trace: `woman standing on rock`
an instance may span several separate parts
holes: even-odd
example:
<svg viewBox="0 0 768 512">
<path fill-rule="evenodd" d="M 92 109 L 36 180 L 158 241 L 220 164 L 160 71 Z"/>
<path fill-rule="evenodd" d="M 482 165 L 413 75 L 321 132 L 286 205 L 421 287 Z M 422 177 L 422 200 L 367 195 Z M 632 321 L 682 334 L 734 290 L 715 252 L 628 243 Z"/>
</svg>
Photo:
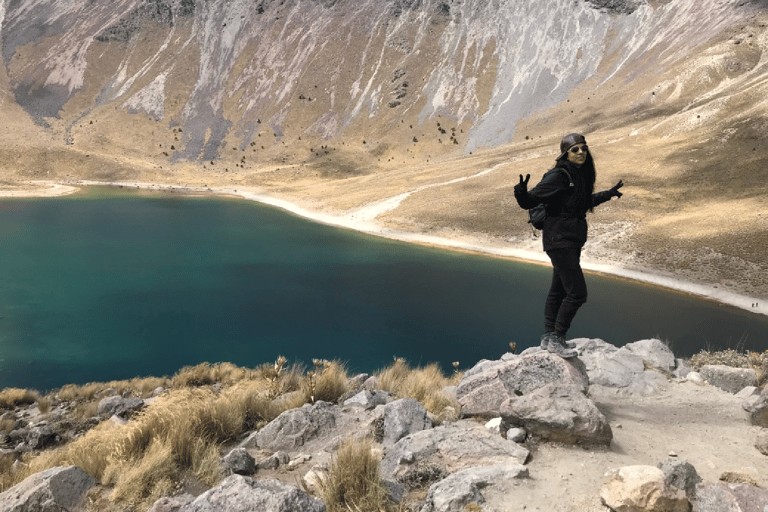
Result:
<svg viewBox="0 0 768 512">
<path fill-rule="evenodd" d="M 572 133 L 565 136 L 560 143 L 561 154 L 556 161 L 556 166 L 545 174 L 539 184 L 529 191 L 527 189 L 530 173 L 524 178 L 520 174 L 520 182 L 514 188 L 514 195 L 521 209 L 530 209 L 542 203 L 546 205 L 547 216 L 542 229 L 543 248 L 552 262 L 553 276 L 545 307 L 545 331 L 541 338 L 541 348 L 565 358 L 577 356 L 572 344 L 566 344 L 566 334 L 577 311 L 587 301 L 587 287 L 580 264 L 581 250 L 587 239 L 587 229 L 586 212 L 614 197 L 621 197 L 622 193 L 617 190 L 623 186 L 621 179 L 612 189 L 594 193 L 596 173 L 593 159 L 583 135 Z"/>
</svg>

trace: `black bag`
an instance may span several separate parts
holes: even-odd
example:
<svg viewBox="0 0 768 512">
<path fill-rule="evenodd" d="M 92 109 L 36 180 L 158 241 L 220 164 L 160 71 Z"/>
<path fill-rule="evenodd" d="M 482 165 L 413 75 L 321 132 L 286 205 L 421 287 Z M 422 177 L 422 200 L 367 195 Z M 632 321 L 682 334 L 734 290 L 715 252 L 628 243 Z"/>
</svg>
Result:
<svg viewBox="0 0 768 512">
<path fill-rule="evenodd" d="M 533 228 L 540 230 L 544 228 L 544 223 L 547 217 L 546 206 L 543 202 L 528 210 L 529 216 L 529 222 Z M 565 172 L 569 180 L 569 187 L 573 187 L 573 181 L 567 170 L 563 168 L 556 168 Z"/>
<path fill-rule="evenodd" d="M 544 203 L 541 203 L 536 206 L 528 210 L 529 216 L 529 222 L 533 228 L 538 229 L 542 229 L 547 215 L 546 209 Z"/>
</svg>

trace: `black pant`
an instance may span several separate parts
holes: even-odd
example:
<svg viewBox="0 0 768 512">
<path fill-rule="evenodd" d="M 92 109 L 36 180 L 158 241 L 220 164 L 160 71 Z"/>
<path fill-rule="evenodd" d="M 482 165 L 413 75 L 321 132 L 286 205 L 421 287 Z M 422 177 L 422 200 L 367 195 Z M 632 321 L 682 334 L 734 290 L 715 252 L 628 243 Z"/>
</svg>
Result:
<svg viewBox="0 0 768 512">
<path fill-rule="evenodd" d="M 554 332 L 560 336 L 565 336 L 578 310 L 587 300 L 587 287 L 580 264 L 581 248 L 565 248 L 546 251 L 553 265 L 553 277 L 545 307 L 545 332 Z"/>
</svg>

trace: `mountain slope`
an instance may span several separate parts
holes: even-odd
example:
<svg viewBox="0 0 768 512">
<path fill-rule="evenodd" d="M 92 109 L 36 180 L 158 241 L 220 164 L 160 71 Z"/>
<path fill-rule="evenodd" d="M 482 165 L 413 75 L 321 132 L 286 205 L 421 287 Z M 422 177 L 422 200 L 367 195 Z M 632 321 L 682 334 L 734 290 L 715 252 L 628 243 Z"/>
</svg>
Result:
<svg viewBox="0 0 768 512">
<path fill-rule="evenodd" d="M 0 72 L 1 118 L 5 124 L 3 175 L 7 180 L 54 179 L 132 180 L 257 189 L 316 210 L 356 219 L 377 211 L 376 222 L 389 227 L 521 248 L 535 248 L 539 242 L 528 238 L 524 215 L 513 203 L 510 191 L 520 173 L 538 178 L 552 163 L 560 136 L 573 130 L 585 133 L 596 154 L 602 189 L 623 177 L 627 194 L 595 214 L 587 259 L 662 272 L 768 299 L 767 224 L 763 199 L 767 190 L 765 134 L 768 123 L 768 69 L 765 1 L 681 0 L 491 0 L 215 0 L 72 0 L 4 0 L 0 8 L 3 67 Z M 363 211 L 362 207 L 399 196 L 389 207 Z"/>
</svg>

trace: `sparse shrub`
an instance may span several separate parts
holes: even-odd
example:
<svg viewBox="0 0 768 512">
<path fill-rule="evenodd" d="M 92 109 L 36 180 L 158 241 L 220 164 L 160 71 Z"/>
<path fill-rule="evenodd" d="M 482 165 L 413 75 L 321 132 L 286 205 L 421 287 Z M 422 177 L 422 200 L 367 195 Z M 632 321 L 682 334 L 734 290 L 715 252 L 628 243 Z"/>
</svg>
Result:
<svg viewBox="0 0 768 512">
<path fill-rule="evenodd" d="M 15 455 L 8 453 L 0 453 L 0 491 L 10 487 L 13 483 L 13 465 L 16 460 Z"/>
<path fill-rule="evenodd" d="M 43 414 L 50 412 L 51 406 L 51 400 L 45 397 L 42 397 L 37 400 L 37 406 L 40 413 Z"/>
<path fill-rule="evenodd" d="M 178 478 L 178 467 L 174 458 L 172 449 L 167 441 L 156 438 L 152 442 L 141 458 L 117 461 L 109 466 L 105 472 L 103 481 L 115 487 L 110 497 L 112 501 L 126 504 L 132 507 L 147 508 L 160 498 L 171 493 Z"/>
<path fill-rule="evenodd" d="M 450 378 L 445 376 L 437 364 L 431 364 L 425 367 L 413 369 L 402 359 L 397 359 L 393 365 L 378 374 L 379 387 L 402 398 L 411 398 L 420 402 L 427 410 L 436 415 L 442 415 L 446 407 L 451 407 L 458 413 L 460 407 L 457 401 L 442 391 L 445 387 L 456 384 L 461 379 L 461 373 L 455 372 Z"/>
<path fill-rule="evenodd" d="M 306 402 L 313 403 L 320 401 L 335 403 L 347 390 L 347 385 L 348 377 L 344 365 L 336 361 L 316 360 L 313 360 L 315 370 L 307 373 L 302 389 Z"/>
<path fill-rule="evenodd" d="M 177 388 L 182 387 L 197 387 L 219 383 L 230 385 L 242 380 L 250 377 L 250 370 L 238 367 L 230 363 L 221 363 L 211 364 L 206 362 L 192 367 L 187 366 L 181 369 L 172 379 L 173 386 Z"/>
<path fill-rule="evenodd" d="M 388 493 L 382 482 L 379 472 L 379 460 L 372 450 L 373 445 L 370 439 L 360 440 L 350 439 L 341 444 L 329 469 L 328 478 L 322 483 L 322 498 L 329 512 L 348 512 L 352 510 L 362 512 L 379 512 L 391 510 L 391 504 Z"/>
<path fill-rule="evenodd" d="M 16 423 L 15 419 L 9 418 L 3 418 L 5 419 L 0 419 L 0 432 L 4 431 L 6 432 L 10 432 L 14 427 Z"/>
<path fill-rule="evenodd" d="M 0 409 L 14 409 L 19 406 L 32 404 L 39 400 L 40 396 L 37 391 L 17 388 L 7 388 L 0 391 Z"/>
<path fill-rule="evenodd" d="M 403 477 L 398 479 L 408 490 L 427 488 L 433 483 L 444 479 L 447 475 L 446 471 L 439 465 L 432 463 L 419 462 L 416 466 Z"/>
</svg>

